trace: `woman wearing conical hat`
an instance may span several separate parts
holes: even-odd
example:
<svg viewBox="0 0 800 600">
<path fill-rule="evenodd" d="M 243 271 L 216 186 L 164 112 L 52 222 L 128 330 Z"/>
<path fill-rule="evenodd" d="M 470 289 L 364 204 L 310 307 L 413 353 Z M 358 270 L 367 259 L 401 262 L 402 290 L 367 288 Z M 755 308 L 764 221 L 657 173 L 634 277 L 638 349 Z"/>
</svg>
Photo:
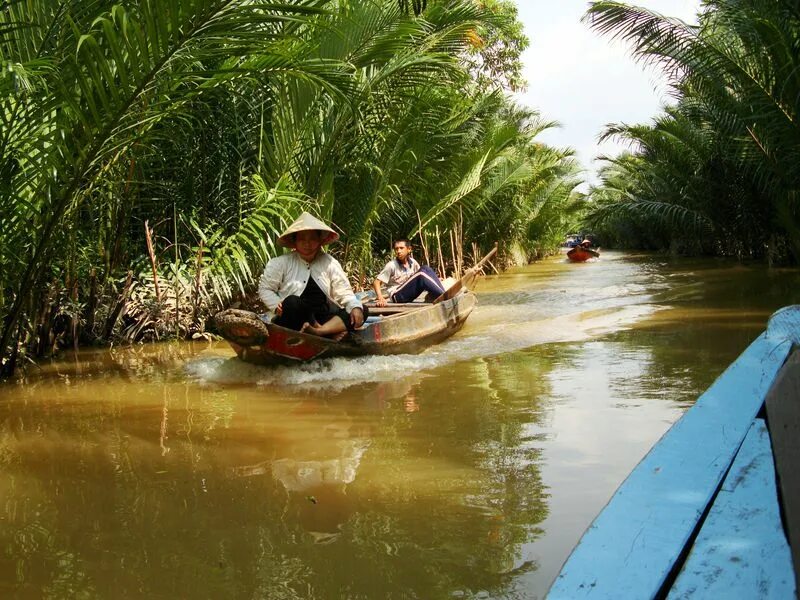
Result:
<svg viewBox="0 0 800 600">
<path fill-rule="evenodd" d="M 323 246 L 338 239 L 338 235 L 331 227 L 304 211 L 277 240 L 278 245 L 294 249 L 291 253 L 273 258 L 267 263 L 259 283 L 259 295 L 270 310 L 275 313 L 274 323 L 295 330 L 301 330 L 318 335 L 337 337 L 362 325 L 366 317 L 366 309 L 356 297 L 339 262 L 322 250 Z"/>
</svg>

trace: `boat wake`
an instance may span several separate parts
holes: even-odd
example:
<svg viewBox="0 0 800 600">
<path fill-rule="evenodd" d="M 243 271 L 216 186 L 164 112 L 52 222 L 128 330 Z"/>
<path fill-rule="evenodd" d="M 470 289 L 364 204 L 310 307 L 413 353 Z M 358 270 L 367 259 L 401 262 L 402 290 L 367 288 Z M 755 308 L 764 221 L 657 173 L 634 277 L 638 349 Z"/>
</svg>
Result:
<svg viewBox="0 0 800 600">
<path fill-rule="evenodd" d="M 416 373 L 423 376 L 428 372 L 455 362 L 487 357 L 549 343 L 578 342 L 607 333 L 623 329 L 663 307 L 649 304 L 636 304 L 625 306 L 612 306 L 540 319 L 531 318 L 530 305 L 503 306 L 499 305 L 479 306 L 470 318 L 463 330 L 447 341 L 418 354 L 321 359 L 313 362 L 287 366 L 264 367 L 252 365 L 231 357 L 230 352 L 220 347 L 186 364 L 187 373 L 193 379 L 205 384 L 242 384 L 275 387 L 311 388 L 338 391 L 354 385 L 397 380 L 398 373 Z"/>
</svg>

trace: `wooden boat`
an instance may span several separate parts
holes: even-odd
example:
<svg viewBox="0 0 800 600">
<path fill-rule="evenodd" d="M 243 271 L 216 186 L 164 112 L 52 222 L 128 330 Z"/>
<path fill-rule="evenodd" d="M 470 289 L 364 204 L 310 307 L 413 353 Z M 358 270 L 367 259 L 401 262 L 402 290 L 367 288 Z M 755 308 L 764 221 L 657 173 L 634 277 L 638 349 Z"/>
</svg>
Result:
<svg viewBox="0 0 800 600">
<path fill-rule="evenodd" d="M 574 247 L 567 252 L 567 256 L 571 262 L 584 262 L 591 258 L 596 258 L 600 256 L 598 251 L 578 245 Z"/>
<path fill-rule="evenodd" d="M 325 357 L 398 354 L 418 352 L 451 336 L 461 328 L 476 305 L 476 296 L 468 290 L 474 283 L 480 268 L 495 252 L 495 248 L 451 287 L 431 303 L 415 302 L 403 304 L 390 304 L 385 307 L 370 306 L 370 320 L 365 325 L 338 341 L 281 327 L 250 311 L 229 308 L 213 317 L 217 330 L 230 344 L 240 359 L 254 364 L 265 365 L 309 361 Z"/>
<path fill-rule="evenodd" d="M 625 480 L 573 550 L 549 592 L 547 598 L 796 598 L 800 556 L 800 337 L 800 304 L 776 311 L 765 330 L 669 430 Z"/>
<path fill-rule="evenodd" d="M 370 314 L 378 313 L 379 319 L 368 321 L 365 325 L 338 341 L 285 328 L 264 320 L 256 313 L 235 309 L 228 309 L 215 316 L 215 323 L 219 332 L 229 343 L 241 359 L 251 363 L 265 365 L 297 361 L 303 362 L 324 357 L 409 353 L 418 352 L 430 345 L 438 343 L 451 336 L 461 328 L 476 304 L 475 294 L 467 291 L 453 298 L 436 304 L 420 303 L 387 306 L 385 310 L 370 308 Z"/>
</svg>

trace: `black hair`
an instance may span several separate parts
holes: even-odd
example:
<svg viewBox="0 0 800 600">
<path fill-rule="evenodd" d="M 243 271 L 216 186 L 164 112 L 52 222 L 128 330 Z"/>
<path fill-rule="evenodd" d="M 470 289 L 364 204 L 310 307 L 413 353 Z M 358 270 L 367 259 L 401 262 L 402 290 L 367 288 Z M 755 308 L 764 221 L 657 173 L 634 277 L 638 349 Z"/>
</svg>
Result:
<svg viewBox="0 0 800 600">
<path fill-rule="evenodd" d="M 408 238 L 398 238 L 394 240 L 393 245 L 394 245 L 401 242 L 405 244 L 407 247 L 411 248 L 412 244 Z"/>
</svg>

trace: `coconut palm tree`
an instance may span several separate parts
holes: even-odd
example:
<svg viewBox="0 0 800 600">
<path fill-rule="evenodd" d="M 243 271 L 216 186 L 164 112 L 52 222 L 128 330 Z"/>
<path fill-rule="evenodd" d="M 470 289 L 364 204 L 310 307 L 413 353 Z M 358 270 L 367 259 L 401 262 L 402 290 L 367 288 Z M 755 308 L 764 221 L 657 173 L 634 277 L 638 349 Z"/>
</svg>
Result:
<svg viewBox="0 0 800 600">
<path fill-rule="evenodd" d="M 103 189 L 104 176 L 125 163 L 133 173 L 138 152 L 154 142 L 151 135 L 166 119 L 180 119 L 192 99 L 257 67 L 292 74 L 307 80 L 323 81 L 331 68 L 318 62 L 303 64 L 294 48 L 300 41 L 294 34 L 298 23 L 320 14 L 325 0 L 296 0 L 278 4 L 244 0 L 145 0 L 129 5 L 94 2 L 40 0 L 31 2 L 7 2 L 0 14 L 0 58 L 6 77 L 0 90 L 4 123 L 0 152 L 0 209 L 10 216 L 0 233 L 2 288 L 12 293 L 3 297 L 3 322 L 0 345 L 5 370 L 13 369 L 21 315 L 24 311 L 35 322 L 37 294 L 50 279 L 52 260 L 59 246 L 70 245 L 68 221 L 79 216 L 81 208 Z M 259 60 L 249 64 L 243 59 L 257 55 Z"/>
<path fill-rule="evenodd" d="M 302 210 L 312 210 L 344 231 L 341 257 L 364 276 L 383 237 L 411 233 L 422 221 L 425 232 L 455 225 L 488 243 L 507 234 L 517 218 L 528 225 L 569 196 L 557 178 L 575 176 L 567 154 L 535 144 L 534 137 L 549 124 L 514 108 L 500 93 L 478 91 L 467 60 L 477 32 L 503 26 L 504 21 L 474 0 L 435 2 L 413 17 L 393 0 L 290 0 L 278 5 L 249 0 L 141 0 L 125 4 L 38 0 L 12 3 L 0 16 L 0 57 L 6 77 L 0 81 L 4 125 L 0 157 L 0 206 L 12 217 L 0 229 L 0 348 L 5 372 L 12 371 L 18 349 L 27 345 L 33 355 L 48 351 L 58 330 L 69 340 L 107 338 L 121 327 L 129 339 L 201 331 L 203 316 L 251 290 L 264 262 L 276 253 L 275 235 Z M 515 240 L 535 230 L 516 223 Z M 501 214 L 509 229 L 488 230 Z"/>
<path fill-rule="evenodd" d="M 664 195 L 672 196 L 669 205 L 681 204 L 689 208 L 689 212 L 674 210 L 671 214 L 689 216 L 697 223 L 699 213 L 712 220 L 720 238 L 724 232 L 735 232 L 742 252 L 755 255 L 766 245 L 776 246 L 775 236 L 788 240 L 796 261 L 800 256 L 800 228 L 797 191 L 800 178 L 800 123 L 798 119 L 798 99 L 800 95 L 800 53 L 796 47 L 800 18 L 796 4 L 788 1 L 738 0 L 706 0 L 698 27 L 618 2 L 594 2 L 585 16 L 596 31 L 621 38 L 633 44 L 633 55 L 642 61 L 661 65 L 670 78 L 679 102 L 675 113 L 657 125 L 653 133 L 662 137 L 661 151 L 644 155 L 644 167 L 660 185 L 659 198 L 648 191 L 639 199 L 663 204 L 649 204 L 651 211 L 665 211 Z M 689 137 L 674 139 L 671 129 L 677 128 L 686 133 L 688 127 L 709 140 L 689 170 L 694 176 L 690 189 L 680 167 L 686 157 L 680 153 Z M 638 132 L 628 129 L 625 134 L 640 137 Z M 676 180 L 669 182 L 669 175 L 679 174 Z M 720 204 L 728 204 L 727 210 L 720 210 Z M 604 206 L 606 215 L 613 208 Z M 627 200 L 624 210 L 631 209 Z"/>
</svg>

